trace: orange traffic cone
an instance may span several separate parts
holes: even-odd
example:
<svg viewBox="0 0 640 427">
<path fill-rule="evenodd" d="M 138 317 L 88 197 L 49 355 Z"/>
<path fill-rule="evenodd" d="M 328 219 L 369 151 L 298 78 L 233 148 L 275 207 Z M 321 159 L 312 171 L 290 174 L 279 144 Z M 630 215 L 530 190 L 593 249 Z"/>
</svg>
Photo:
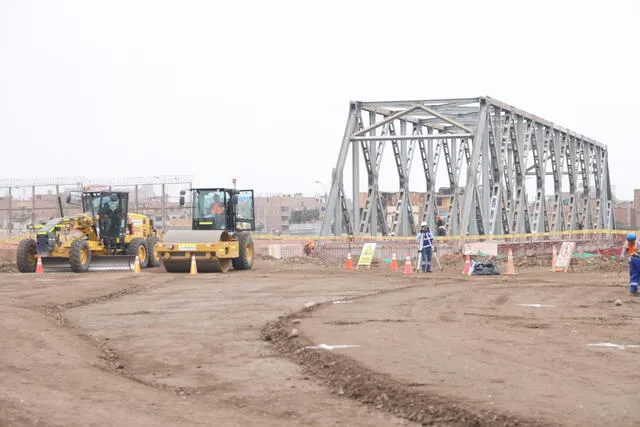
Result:
<svg viewBox="0 0 640 427">
<path fill-rule="evenodd" d="M 407 256 L 406 259 L 404 271 L 404 274 L 412 274 L 411 260 L 409 256 Z"/>
<path fill-rule="evenodd" d="M 196 255 L 192 255 L 190 273 L 190 275 L 196 275 L 198 274 L 196 261 L 195 256 Z"/>
<path fill-rule="evenodd" d="M 135 259 L 134 269 L 134 273 L 140 273 L 140 260 L 138 254 Z"/>
<path fill-rule="evenodd" d="M 557 254 L 556 247 L 557 246 L 553 245 L 552 250 L 552 260 L 551 269 L 550 269 L 547 271 L 554 272 L 558 272 L 563 270 L 557 267 L 556 266 L 557 258 Z"/>
<path fill-rule="evenodd" d="M 397 271 L 398 271 L 398 267 L 396 255 L 395 253 L 392 253 L 392 262 L 391 260 L 390 270 Z"/>
<path fill-rule="evenodd" d="M 466 254 L 466 259 L 464 267 L 462 274 L 465 275 L 470 275 L 471 265 L 470 255 Z"/>
<path fill-rule="evenodd" d="M 39 274 L 43 274 L 44 273 L 43 269 L 43 265 L 41 260 L 41 256 L 39 255 L 38 254 L 37 260 L 37 264 L 35 273 Z"/>
<path fill-rule="evenodd" d="M 504 273 L 506 275 L 515 275 L 519 274 L 516 271 L 513 258 L 512 250 L 513 249 L 509 248 L 508 255 L 507 265 L 506 269 Z"/>
<path fill-rule="evenodd" d="M 352 260 L 351 255 L 352 254 L 348 253 L 346 261 L 344 267 L 344 269 L 348 270 L 352 270 L 353 268 L 353 264 Z"/>
</svg>

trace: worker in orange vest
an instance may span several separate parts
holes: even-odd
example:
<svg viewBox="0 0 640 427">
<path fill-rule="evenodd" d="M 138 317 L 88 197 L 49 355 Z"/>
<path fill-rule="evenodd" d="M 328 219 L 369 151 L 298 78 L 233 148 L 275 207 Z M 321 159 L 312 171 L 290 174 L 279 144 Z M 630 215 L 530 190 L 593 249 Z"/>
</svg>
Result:
<svg viewBox="0 0 640 427">
<path fill-rule="evenodd" d="M 640 281 L 640 254 L 637 249 L 638 247 L 635 233 L 627 233 L 626 241 L 621 254 L 622 259 L 625 255 L 629 257 L 628 261 L 629 265 L 630 285 L 630 294 L 634 296 L 638 294 L 638 285 Z"/>
<path fill-rule="evenodd" d="M 224 204 L 220 200 L 220 196 L 217 194 L 214 195 L 214 200 L 211 206 L 210 211 L 213 216 L 216 223 L 216 228 L 224 228 L 225 224 L 225 220 L 224 213 L 225 213 Z"/>
<path fill-rule="evenodd" d="M 312 253 L 314 249 L 314 245 L 312 240 L 310 240 L 306 243 L 304 247 L 304 252 L 307 256 L 311 256 Z"/>
<path fill-rule="evenodd" d="M 631 256 L 637 252 L 636 234 L 632 233 L 628 233 L 626 237 L 626 241 L 621 254 L 621 257 L 630 256 Z"/>
</svg>

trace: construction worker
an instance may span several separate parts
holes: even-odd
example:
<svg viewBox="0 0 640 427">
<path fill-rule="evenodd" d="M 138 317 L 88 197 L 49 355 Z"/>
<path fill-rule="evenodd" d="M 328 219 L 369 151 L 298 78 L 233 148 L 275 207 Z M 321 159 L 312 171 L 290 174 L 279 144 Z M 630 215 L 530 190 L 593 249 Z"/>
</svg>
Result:
<svg viewBox="0 0 640 427">
<path fill-rule="evenodd" d="M 630 256 L 634 255 L 637 251 L 636 235 L 633 233 L 628 233 L 626 237 L 626 241 L 624 246 L 623 247 L 621 255 L 621 258 L 624 258 L 626 256 Z"/>
<path fill-rule="evenodd" d="M 638 294 L 638 284 L 640 281 L 640 254 L 637 249 L 638 247 L 635 233 L 628 233 L 626 237 L 626 241 L 621 253 L 620 257 L 622 260 L 626 256 L 628 256 L 630 283 L 630 294 L 634 296 Z"/>
<path fill-rule="evenodd" d="M 434 248 L 433 244 L 435 239 L 429 227 L 426 222 L 422 222 L 420 227 L 420 231 L 416 234 L 416 239 L 419 243 L 419 253 L 421 253 L 421 263 L 423 272 L 431 272 L 431 262 Z"/>
<path fill-rule="evenodd" d="M 111 231 L 112 219 L 113 212 L 111 208 L 108 200 L 105 200 L 100 208 L 99 215 L 99 223 L 101 228 L 105 233 L 109 233 Z"/>
<path fill-rule="evenodd" d="M 220 200 L 219 194 L 214 194 L 213 201 L 211 205 L 210 212 L 213 216 L 216 228 L 225 228 L 225 223 L 226 221 L 224 213 L 224 204 Z"/>
<path fill-rule="evenodd" d="M 311 256 L 312 253 L 314 249 L 314 245 L 312 240 L 310 240 L 306 243 L 304 247 L 304 252 L 307 256 Z"/>
</svg>

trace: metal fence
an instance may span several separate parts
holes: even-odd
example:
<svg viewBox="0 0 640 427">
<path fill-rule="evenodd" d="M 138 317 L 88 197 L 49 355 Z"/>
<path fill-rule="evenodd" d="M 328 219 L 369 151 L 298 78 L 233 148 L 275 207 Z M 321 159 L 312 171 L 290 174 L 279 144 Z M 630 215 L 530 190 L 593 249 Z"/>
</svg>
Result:
<svg viewBox="0 0 640 427">
<path fill-rule="evenodd" d="M 82 177 L 62 178 L 44 178 L 9 180 L 0 180 L 0 235 L 9 236 L 26 233 L 31 225 L 39 224 L 62 215 L 72 215 L 80 212 L 80 207 L 66 203 L 66 195 L 71 191 L 81 191 L 87 189 L 97 190 L 122 191 L 129 193 L 129 211 L 148 215 L 158 229 L 165 230 L 170 226 L 172 221 L 191 217 L 188 209 L 178 206 L 180 190 L 190 190 L 193 176 L 156 176 L 151 177 L 107 178 L 103 179 Z"/>
<path fill-rule="evenodd" d="M 585 232 L 574 232 L 503 236 L 456 236 L 438 237 L 436 245 L 439 255 L 462 255 L 470 251 L 472 255 L 505 256 L 510 248 L 514 257 L 524 257 L 538 255 L 551 254 L 554 246 L 558 251 L 563 241 L 576 241 L 576 251 L 593 252 L 605 251 L 611 248 L 621 248 L 625 238 L 623 231 L 583 230 Z M 311 239 L 314 243 L 314 248 L 317 256 L 328 261 L 344 262 L 349 253 L 356 263 L 365 243 L 376 243 L 374 259 L 389 262 L 394 254 L 400 262 L 408 256 L 413 259 L 417 256 L 418 244 L 414 238 L 376 238 L 368 236 L 360 236 L 356 238 L 338 237 L 330 237 L 266 236 L 256 235 L 255 238 L 273 246 L 291 247 L 297 245 L 296 255 L 302 252 L 303 246 Z M 283 248 L 280 253 L 282 258 L 292 257 L 290 249 L 286 254 Z"/>
</svg>

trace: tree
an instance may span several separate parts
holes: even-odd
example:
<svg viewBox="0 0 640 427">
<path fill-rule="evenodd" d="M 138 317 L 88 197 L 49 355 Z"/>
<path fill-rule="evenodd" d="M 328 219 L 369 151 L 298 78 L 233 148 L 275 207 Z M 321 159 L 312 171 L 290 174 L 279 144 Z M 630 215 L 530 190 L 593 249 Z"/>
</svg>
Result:
<svg viewBox="0 0 640 427">
<path fill-rule="evenodd" d="M 290 223 L 295 224 L 305 223 L 319 220 L 320 214 L 319 209 L 309 209 L 304 208 L 301 210 L 295 210 L 291 212 Z"/>
</svg>

